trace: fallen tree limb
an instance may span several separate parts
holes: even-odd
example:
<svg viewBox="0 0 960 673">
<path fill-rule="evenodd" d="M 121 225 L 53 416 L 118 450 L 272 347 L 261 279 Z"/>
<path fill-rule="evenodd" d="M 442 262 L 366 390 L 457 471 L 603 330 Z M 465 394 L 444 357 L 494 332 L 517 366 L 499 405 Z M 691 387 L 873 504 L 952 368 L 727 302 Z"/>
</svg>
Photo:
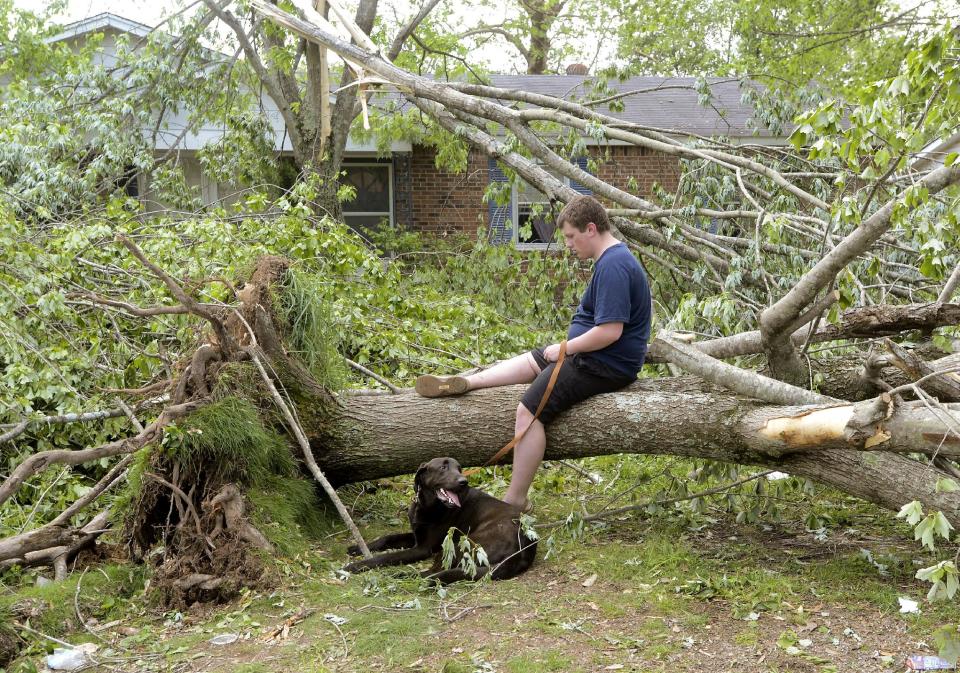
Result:
<svg viewBox="0 0 960 673">
<path fill-rule="evenodd" d="M 317 464 L 306 436 L 293 411 L 283 399 L 267 373 L 256 351 L 257 345 L 248 346 L 248 352 L 270 393 L 272 398 L 280 409 L 284 418 L 295 437 L 303 452 L 305 462 L 310 472 L 321 485 L 325 492 L 334 504 L 341 518 L 347 526 L 365 558 L 371 558 L 371 554 L 362 536 L 333 487 L 321 469 Z"/>
<path fill-rule="evenodd" d="M 941 509 L 953 522 L 960 523 L 960 493 L 936 493 L 930 484 L 944 474 L 933 466 L 898 454 L 921 453 L 960 457 L 960 439 L 947 432 L 939 418 L 921 405 L 907 405 L 894 409 L 891 401 L 879 398 L 862 403 L 827 407 L 775 406 L 741 398 L 711 386 L 674 384 L 669 380 L 643 380 L 618 393 L 593 397 L 562 415 L 548 429 L 547 460 L 625 453 L 675 455 L 766 467 L 808 477 L 892 509 L 917 499 L 928 509 Z M 346 398 L 337 423 L 351 439 L 348 445 L 332 436 L 310 437 L 317 460 L 331 480 L 339 484 L 414 472 L 423 460 L 435 456 L 451 455 L 464 465 L 483 465 L 498 447 L 510 440 L 513 416 L 524 387 L 512 386 L 471 392 L 459 397 L 430 400 L 411 394 Z M 960 406 L 947 407 L 959 419 Z"/>
<path fill-rule="evenodd" d="M 7 569 L 15 565 L 23 567 L 48 565 L 53 566 L 60 558 L 66 563 L 79 552 L 92 544 L 102 535 L 110 530 L 108 526 L 109 512 L 104 511 L 79 530 L 80 535 L 76 541 L 71 544 L 36 550 L 26 553 L 21 557 L 13 557 L 0 562 L 0 570 Z"/>
<path fill-rule="evenodd" d="M 15 424 L 0 424 L 0 430 L 9 429 L 6 433 L 0 435 L 0 443 L 12 440 L 35 426 L 98 421 L 112 418 L 116 418 L 126 415 L 126 411 L 121 407 L 115 409 L 78 413 L 51 415 L 33 419 L 25 419 Z M 136 410 L 166 402 L 166 397 L 154 400 L 149 400 L 136 405 Z"/>
<path fill-rule="evenodd" d="M 774 404 L 829 404 L 836 401 L 826 396 L 773 379 L 761 375 L 749 370 L 739 368 L 710 357 L 693 347 L 662 335 L 653 342 L 659 342 L 661 350 L 665 351 L 670 361 L 686 371 L 732 391 Z"/>
<path fill-rule="evenodd" d="M 925 188 L 932 197 L 960 180 L 960 166 L 940 167 L 920 179 L 915 186 L 911 186 L 889 201 L 848 234 L 812 268 L 802 276 L 794 286 L 778 301 L 763 312 L 760 319 L 761 329 L 766 341 L 775 340 L 794 319 L 813 302 L 818 292 L 829 285 L 841 270 L 852 261 L 867 251 L 890 227 L 895 206 L 906 206 L 905 202 L 913 189 Z"/>
<path fill-rule="evenodd" d="M 0 486 L 0 505 L 9 499 L 29 477 L 55 464 L 77 465 L 96 460 L 134 452 L 159 438 L 164 427 L 175 419 L 182 417 L 206 404 L 206 400 L 196 400 L 165 408 L 156 420 L 135 436 L 114 441 L 99 447 L 75 451 L 67 450 L 54 450 L 41 452 L 30 456 L 16 467 L 10 475 Z"/>
<path fill-rule="evenodd" d="M 960 375 L 948 370 L 938 373 L 938 369 L 923 360 L 915 354 L 901 347 L 890 340 L 885 338 L 884 344 L 891 354 L 890 363 L 902 371 L 922 388 L 943 402 L 960 402 Z"/>
<path fill-rule="evenodd" d="M 842 313 L 838 324 L 822 325 L 813 335 L 811 343 L 856 338 L 874 338 L 893 335 L 916 329 L 928 330 L 940 327 L 960 324 L 960 304 L 935 303 L 922 304 L 869 306 L 849 309 Z M 692 345 L 700 351 L 717 359 L 724 359 L 763 352 L 760 331 L 750 331 L 728 337 L 696 342 Z M 651 343 L 646 361 L 652 363 L 666 362 L 666 356 L 655 343 Z M 807 336 L 807 328 L 802 327 L 793 333 L 792 339 L 795 346 L 802 346 Z"/>
<path fill-rule="evenodd" d="M 70 528 L 63 521 L 56 524 L 51 523 L 35 530 L 23 534 L 0 540 L 0 563 L 13 559 L 27 558 L 33 552 L 60 547 L 71 548 L 83 543 L 86 537 L 97 531 L 103 532 L 109 518 L 109 510 L 105 510 L 99 514 L 86 526 L 80 529 Z M 60 558 L 58 554 L 52 559 Z"/>
</svg>

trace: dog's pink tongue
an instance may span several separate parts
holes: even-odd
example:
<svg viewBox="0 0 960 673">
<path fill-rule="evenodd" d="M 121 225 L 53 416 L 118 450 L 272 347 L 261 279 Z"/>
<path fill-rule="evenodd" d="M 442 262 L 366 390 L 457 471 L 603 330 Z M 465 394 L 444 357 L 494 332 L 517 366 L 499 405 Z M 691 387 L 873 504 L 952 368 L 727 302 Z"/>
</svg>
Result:
<svg viewBox="0 0 960 673">
<path fill-rule="evenodd" d="M 444 489 L 439 489 L 439 494 L 442 499 L 450 502 L 454 504 L 455 506 L 460 507 L 461 505 L 460 501 L 458 497 L 455 493 L 448 491 Z"/>
</svg>

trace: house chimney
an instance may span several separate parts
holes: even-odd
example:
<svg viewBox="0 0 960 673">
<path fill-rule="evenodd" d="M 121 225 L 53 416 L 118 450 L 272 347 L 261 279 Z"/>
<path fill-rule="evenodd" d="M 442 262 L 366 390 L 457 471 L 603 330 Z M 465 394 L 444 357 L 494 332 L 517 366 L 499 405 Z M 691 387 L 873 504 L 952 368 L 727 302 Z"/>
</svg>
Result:
<svg viewBox="0 0 960 673">
<path fill-rule="evenodd" d="M 587 65 L 580 63 L 576 63 L 566 66 L 566 75 L 589 75 L 589 69 Z"/>
</svg>

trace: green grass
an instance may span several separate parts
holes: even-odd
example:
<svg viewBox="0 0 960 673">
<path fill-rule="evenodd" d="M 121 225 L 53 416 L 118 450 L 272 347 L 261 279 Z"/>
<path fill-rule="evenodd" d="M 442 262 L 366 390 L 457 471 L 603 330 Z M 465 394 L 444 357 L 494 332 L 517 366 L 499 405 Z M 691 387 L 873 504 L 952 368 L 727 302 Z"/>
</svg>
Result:
<svg viewBox="0 0 960 673">
<path fill-rule="evenodd" d="M 274 476 L 291 476 L 295 473 L 296 465 L 289 443 L 284 437 L 264 427 L 256 408 L 249 401 L 236 397 L 226 397 L 193 413 L 173 434 L 169 428 L 165 433 L 164 449 L 186 472 L 215 471 L 218 482 L 235 481 L 250 485 L 261 485 Z"/>
<path fill-rule="evenodd" d="M 261 479 L 260 486 L 250 489 L 246 494 L 252 505 L 254 523 L 278 549 L 280 553 L 290 556 L 307 553 L 311 545 L 319 544 L 324 535 L 330 532 L 332 520 L 325 502 L 319 497 L 317 484 L 313 481 L 298 477 L 271 476 Z"/>
<path fill-rule="evenodd" d="M 336 330 L 331 328 L 334 322 L 326 295 L 330 292 L 329 279 L 309 274 L 292 268 L 287 271 L 282 292 L 275 300 L 279 316 L 287 328 L 288 348 L 297 354 L 306 365 L 314 379 L 329 390 L 341 390 L 347 386 L 349 374 L 338 349 Z"/>
<path fill-rule="evenodd" d="M 77 617 L 77 609 L 85 620 L 93 617 L 103 622 L 124 617 L 137 610 L 137 598 L 142 594 L 146 577 L 145 567 L 131 564 L 117 565 L 103 565 L 90 572 L 71 574 L 66 580 L 41 586 L 36 584 L 18 587 L 14 593 L 0 593 L 0 615 L 17 615 L 24 612 L 28 613 L 31 627 L 55 638 L 75 632 L 82 642 L 93 639 L 82 627 Z"/>
<path fill-rule="evenodd" d="M 777 635 L 788 631 L 823 640 L 837 636 L 814 611 L 827 610 L 857 629 L 860 614 L 885 619 L 909 642 L 932 641 L 932 633 L 940 624 L 960 622 L 958 602 L 923 604 L 921 616 L 898 615 L 897 595 L 922 596 L 927 588 L 912 577 L 918 564 L 931 565 L 936 557 L 917 548 L 901 528 L 889 525 L 890 514 L 859 504 L 843 520 L 854 523 L 877 560 L 889 567 L 886 577 L 860 554 L 858 542 L 833 547 L 848 532 L 828 527 L 828 541 L 819 543 L 803 526 L 803 508 L 786 509 L 784 523 L 735 524 L 734 516 L 713 508 L 709 516 L 672 511 L 550 532 L 555 539 L 548 559 L 546 541 L 530 574 L 505 582 L 454 585 L 443 592 L 423 584 L 412 567 L 391 568 L 346 578 L 338 575 L 350 540 L 331 511 L 315 505 L 313 483 L 289 478 L 248 489 L 258 527 L 269 535 L 274 525 L 286 538 L 273 538 L 279 549 L 272 563 L 280 582 L 275 590 L 247 594 L 239 601 L 171 628 L 149 609 L 141 615 L 130 608 L 145 573 L 126 581 L 127 566 L 105 567 L 106 579 L 95 569 L 85 575 L 80 601 L 82 611 L 103 621 L 121 617 L 142 628 L 122 646 L 159 655 L 171 667 L 201 653 L 213 657 L 228 653 L 206 643 L 215 633 L 232 632 L 251 636 L 228 651 L 235 661 L 246 662 L 250 673 L 393 670 L 482 671 L 485 663 L 500 671 L 594 671 L 621 662 L 630 670 L 667 671 L 696 653 L 682 645 L 685 637 L 720 633 L 741 648 L 784 650 L 776 646 Z M 367 539 L 407 526 L 404 511 L 411 495 L 409 479 L 399 478 L 366 493 L 355 486 L 341 489 Z M 61 636 L 73 609 L 76 576 L 60 587 L 22 589 L 0 599 L 0 611 L 27 597 L 43 597 L 47 610 L 37 625 Z M 558 478 L 553 467 L 537 482 L 537 512 L 542 520 L 556 520 L 578 505 L 587 487 L 571 478 Z M 270 659 L 253 663 L 262 646 L 260 637 L 302 607 L 314 612 L 292 630 L 288 641 L 269 646 Z M 503 473 L 489 472 L 483 477 L 491 489 L 502 488 Z M 664 481 L 652 478 L 640 498 L 657 493 Z M 791 670 L 782 658 L 768 663 L 770 670 Z M 348 619 L 338 629 L 326 615 Z M 621 472 L 642 473 L 638 467 L 621 465 Z M 582 585 L 593 573 L 598 577 L 591 587 Z M 751 612 L 759 614 L 759 621 L 744 620 Z M 825 669 L 811 659 L 797 662 Z M 804 632 L 812 619 L 821 625 Z"/>
</svg>

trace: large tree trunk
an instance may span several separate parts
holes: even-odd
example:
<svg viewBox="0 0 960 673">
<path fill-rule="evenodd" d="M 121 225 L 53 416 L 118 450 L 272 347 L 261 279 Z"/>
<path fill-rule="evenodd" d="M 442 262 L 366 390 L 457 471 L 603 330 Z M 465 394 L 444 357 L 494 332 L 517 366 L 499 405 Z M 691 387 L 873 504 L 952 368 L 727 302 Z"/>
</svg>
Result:
<svg viewBox="0 0 960 673">
<path fill-rule="evenodd" d="M 960 494 L 932 492 L 939 470 L 901 454 L 917 452 L 947 456 L 960 456 L 960 440 L 943 430 L 943 424 L 925 406 L 904 406 L 887 419 L 888 407 L 874 415 L 875 402 L 821 408 L 766 405 L 687 378 L 643 380 L 618 393 L 594 397 L 563 414 L 548 430 L 547 459 L 576 458 L 621 453 L 676 455 L 771 467 L 816 480 L 894 510 L 915 498 L 960 523 Z M 464 465 L 481 465 L 512 437 L 514 412 L 523 389 L 522 385 L 471 392 L 464 396 L 434 400 L 411 394 L 346 398 L 337 423 L 342 435 L 312 438 L 318 462 L 335 484 L 414 472 L 420 463 L 435 456 L 452 456 Z M 870 417 L 858 428 L 863 413 Z M 953 408 L 954 417 L 960 418 L 960 409 Z"/>
</svg>

